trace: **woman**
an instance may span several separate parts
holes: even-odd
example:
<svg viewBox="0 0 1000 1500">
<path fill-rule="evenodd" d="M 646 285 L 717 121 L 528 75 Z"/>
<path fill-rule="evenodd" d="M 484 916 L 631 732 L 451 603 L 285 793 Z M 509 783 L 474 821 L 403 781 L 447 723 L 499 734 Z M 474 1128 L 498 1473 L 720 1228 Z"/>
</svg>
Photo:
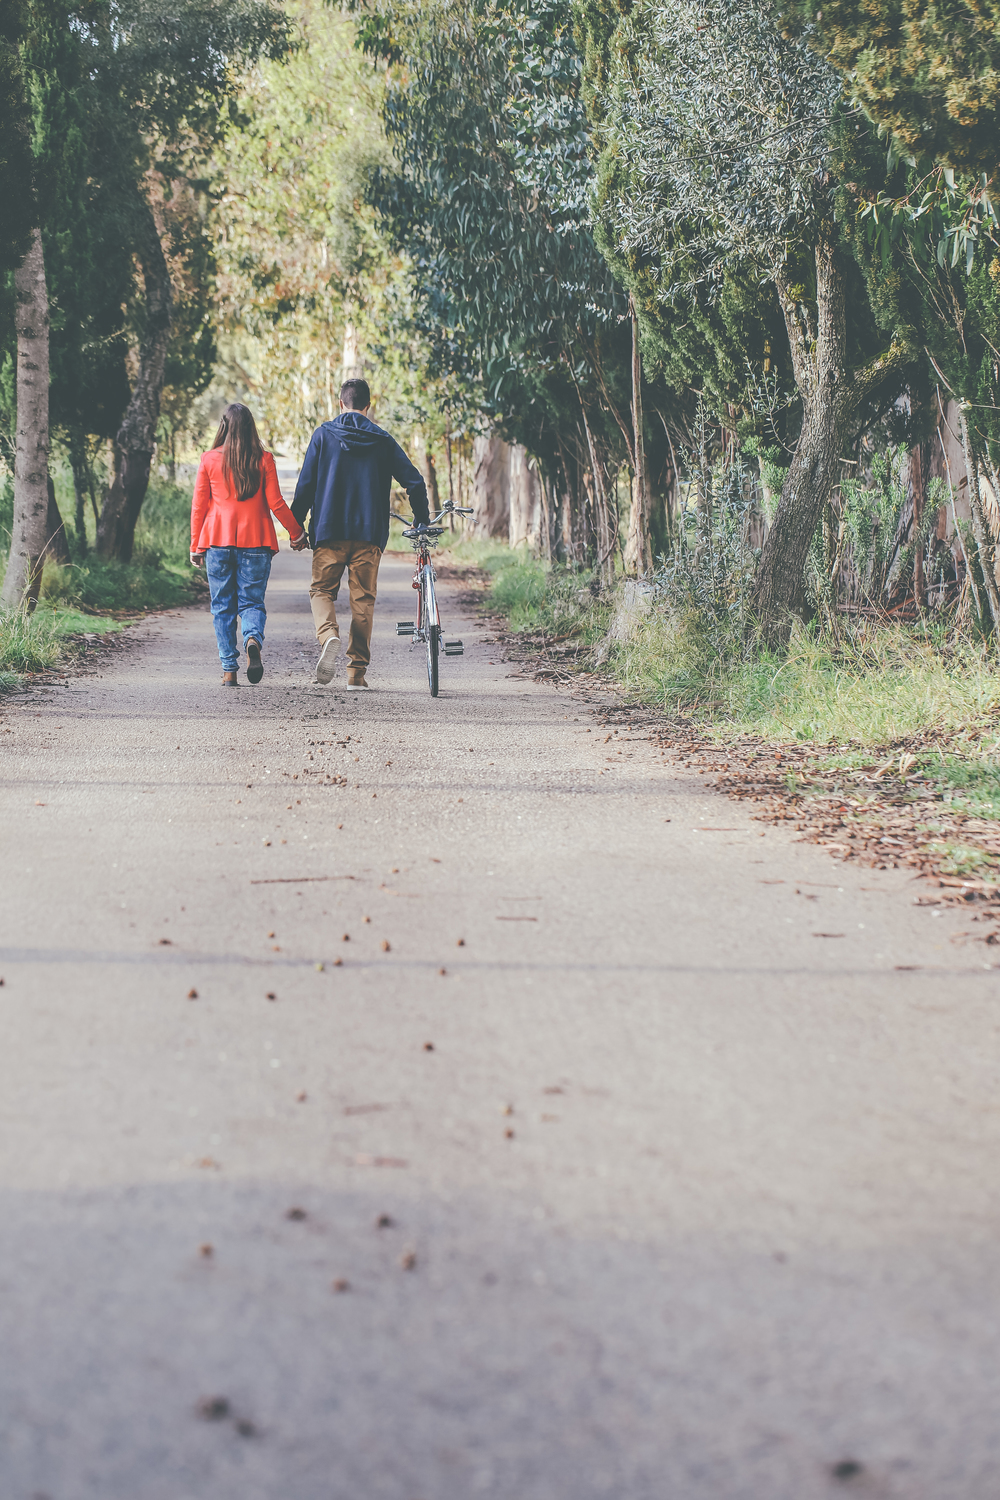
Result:
<svg viewBox="0 0 1000 1500">
<path fill-rule="evenodd" d="M 271 511 L 288 529 L 293 551 L 306 547 L 306 534 L 281 498 L 273 455 L 263 449 L 252 414 L 246 406 L 234 402 L 223 414 L 212 449 L 202 455 L 195 483 L 191 517 L 191 563 L 199 567 L 205 562 L 211 597 L 213 619 L 223 671 L 223 686 L 236 687 L 239 658 L 235 623 L 239 614 L 248 661 L 247 676 L 250 683 L 259 683 L 264 673 L 261 655 L 266 615 L 264 600 L 273 554 L 279 551 Z"/>
</svg>

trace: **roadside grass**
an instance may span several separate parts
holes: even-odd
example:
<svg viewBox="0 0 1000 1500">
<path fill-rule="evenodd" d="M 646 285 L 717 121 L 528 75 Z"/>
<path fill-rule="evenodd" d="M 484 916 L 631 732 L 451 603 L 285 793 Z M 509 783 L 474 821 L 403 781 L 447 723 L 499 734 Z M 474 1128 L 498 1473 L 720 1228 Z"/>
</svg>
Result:
<svg viewBox="0 0 1000 1500">
<path fill-rule="evenodd" d="M 103 561 L 93 554 L 93 518 L 88 516 L 87 555 L 81 558 L 65 497 L 60 495 L 68 541 L 74 560 L 66 564 L 46 563 L 39 606 L 30 617 L 19 611 L 0 615 L 0 691 L 17 687 L 26 674 L 54 669 L 71 656 L 79 637 L 121 630 L 115 615 L 133 615 L 145 610 L 170 608 L 193 601 L 205 587 L 188 562 L 188 546 L 191 491 L 155 477 L 151 482 L 136 533 L 133 561 L 127 564 Z M 6 553 L 0 553 L 0 577 L 6 565 Z M 9 543 L 9 528 L 0 540 Z"/>
<path fill-rule="evenodd" d="M 99 559 L 92 551 L 93 539 L 88 528 L 88 554 L 81 558 L 71 523 L 65 526 L 74 560 L 67 564 L 47 563 L 43 579 L 42 597 L 53 602 L 99 612 L 124 612 L 168 608 L 192 601 L 201 586 L 188 561 L 191 489 L 156 477 L 152 478 L 137 528 L 132 562 L 126 564 Z"/>
<path fill-rule="evenodd" d="M 82 636 L 119 632 L 123 627 L 115 620 L 96 618 L 73 608 L 49 605 L 43 602 L 31 616 L 19 611 L 0 615 L 0 690 L 9 690 L 20 685 L 25 674 L 41 672 L 58 667 L 79 643 Z"/>
<path fill-rule="evenodd" d="M 939 627 L 891 625 L 865 629 L 836 643 L 810 625 L 797 630 L 786 655 L 748 651 L 729 621 L 691 608 L 673 608 L 654 598 L 629 615 L 619 588 L 608 601 L 594 598 L 590 575 L 544 564 L 522 554 L 495 550 L 478 563 L 492 576 L 487 598 L 515 634 L 575 634 L 585 646 L 599 647 L 580 664 L 615 681 L 629 699 L 694 721 L 714 737 L 756 736 L 769 742 L 788 741 L 864 749 L 886 746 L 935 731 L 948 740 L 957 735 L 990 733 L 1000 754 L 1000 662 L 987 646 L 949 638 Z M 941 774 L 955 790 L 981 797 L 998 775 L 995 764 L 981 772 L 963 758 L 943 754 Z M 1000 780 L 995 789 L 1000 810 Z"/>
</svg>

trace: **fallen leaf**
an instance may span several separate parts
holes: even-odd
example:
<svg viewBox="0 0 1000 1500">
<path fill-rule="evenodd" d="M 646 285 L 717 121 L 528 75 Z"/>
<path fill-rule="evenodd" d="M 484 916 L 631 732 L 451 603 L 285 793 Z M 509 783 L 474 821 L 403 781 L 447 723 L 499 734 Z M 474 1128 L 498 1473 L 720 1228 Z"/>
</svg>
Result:
<svg viewBox="0 0 1000 1500">
<path fill-rule="evenodd" d="M 390 951 L 390 944 L 387 939 L 383 939 L 381 943 L 381 949 L 384 953 Z"/>
<path fill-rule="evenodd" d="M 276 992 L 267 992 L 266 997 L 267 1001 L 276 1001 Z"/>
<path fill-rule="evenodd" d="M 165 945 L 167 946 L 172 945 L 172 941 L 168 938 L 162 937 L 158 941 L 159 945 Z"/>
<path fill-rule="evenodd" d="M 194 1000 L 198 998 L 198 993 L 195 988 L 191 988 L 186 995 L 189 1000 Z"/>
<path fill-rule="evenodd" d="M 422 1050 L 429 1052 L 434 1050 L 434 1044 L 431 1042 L 425 1042 Z"/>
<path fill-rule="evenodd" d="M 500 1111 L 503 1116 L 512 1116 L 514 1113 L 514 1106 L 510 1104 L 505 1104 Z"/>
<path fill-rule="evenodd" d="M 307 1217 L 307 1211 L 300 1207 L 292 1207 L 285 1214 L 286 1219 L 293 1221 L 304 1221 Z"/>
<path fill-rule="evenodd" d="M 380 1214 L 376 1220 L 375 1227 L 381 1229 L 394 1227 L 394 1222 L 390 1215 L 386 1214 Z"/>
<path fill-rule="evenodd" d="M 465 946 L 465 942 L 464 938 L 459 938 L 456 943 L 456 946 L 459 947 Z"/>
<path fill-rule="evenodd" d="M 200 1418 L 207 1421 L 222 1421 L 230 1414 L 230 1402 L 223 1396 L 202 1397 L 197 1404 L 196 1411 Z"/>
<path fill-rule="evenodd" d="M 343 1293 L 350 1290 L 350 1284 L 348 1280 L 344 1278 L 336 1278 L 332 1283 L 332 1290 L 336 1293 Z"/>
<path fill-rule="evenodd" d="M 409 1249 L 404 1251 L 400 1258 L 400 1265 L 403 1270 L 411 1270 L 416 1267 L 417 1257 L 415 1250 Z"/>
<path fill-rule="evenodd" d="M 504 1133 L 506 1139 L 513 1139 L 515 1135 L 513 1128 L 507 1128 Z"/>
<path fill-rule="evenodd" d="M 438 971 L 439 976 L 446 976 L 447 972 L 446 968 L 442 967 Z"/>
<path fill-rule="evenodd" d="M 302 1103 L 307 1101 L 307 1094 L 304 1089 L 297 1094 L 296 1098 L 297 1102 Z"/>
<path fill-rule="evenodd" d="M 211 1258 L 214 1253 L 214 1247 L 209 1243 L 204 1243 L 200 1245 L 199 1250 L 200 1255 L 204 1258 Z"/>
<path fill-rule="evenodd" d="M 811 935 L 821 938 L 842 938 L 846 935 L 843 933 L 815 932 Z"/>
<path fill-rule="evenodd" d="M 244 1437 L 251 1437 L 255 1436 L 257 1430 L 253 1422 L 246 1419 L 240 1419 L 235 1424 L 236 1430 L 238 1434 Z"/>
</svg>

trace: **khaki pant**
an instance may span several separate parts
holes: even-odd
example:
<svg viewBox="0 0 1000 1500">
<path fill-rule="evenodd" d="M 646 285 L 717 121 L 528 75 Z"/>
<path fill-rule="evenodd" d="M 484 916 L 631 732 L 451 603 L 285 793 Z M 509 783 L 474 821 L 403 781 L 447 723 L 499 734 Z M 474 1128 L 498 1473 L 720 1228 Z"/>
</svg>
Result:
<svg viewBox="0 0 1000 1500">
<path fill-rule="evenodd" d="M 343 541 L 327 546 L 317 546 L 313 552 L 310 600 L 318 641 L 321 646 L 332 636 L 340 636 L 335 606 L 344 571 L 348 570 L 351 611 L 352 618 L 347 651 L 348 681 L 362 680 L 370 660 L 370 645 L 381 551 L 377 546 L 365 542 Z"/>
</svg>

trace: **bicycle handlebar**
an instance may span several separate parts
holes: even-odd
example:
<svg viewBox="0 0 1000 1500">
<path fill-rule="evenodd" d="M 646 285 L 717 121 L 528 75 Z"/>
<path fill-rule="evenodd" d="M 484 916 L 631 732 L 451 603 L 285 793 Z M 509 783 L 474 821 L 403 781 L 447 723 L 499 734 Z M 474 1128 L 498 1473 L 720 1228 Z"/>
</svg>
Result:
<svg viewBox="0 0 1000 1500">
<path fill-rule="evenodd" d="M 432 524 L 447 515 L 458 515 L 469 516 L 474 514 L 474 508 L 462 508 L 454 506 L 450 501 L 434 515 L 429 515 L 429 520 L 427 524 Z M 390 517 L 406 526 L 413 527 L 415 523 L 412 520 L 408 521 L 403 517 L 394 512 L 390 511 Z"/>
</svg>

